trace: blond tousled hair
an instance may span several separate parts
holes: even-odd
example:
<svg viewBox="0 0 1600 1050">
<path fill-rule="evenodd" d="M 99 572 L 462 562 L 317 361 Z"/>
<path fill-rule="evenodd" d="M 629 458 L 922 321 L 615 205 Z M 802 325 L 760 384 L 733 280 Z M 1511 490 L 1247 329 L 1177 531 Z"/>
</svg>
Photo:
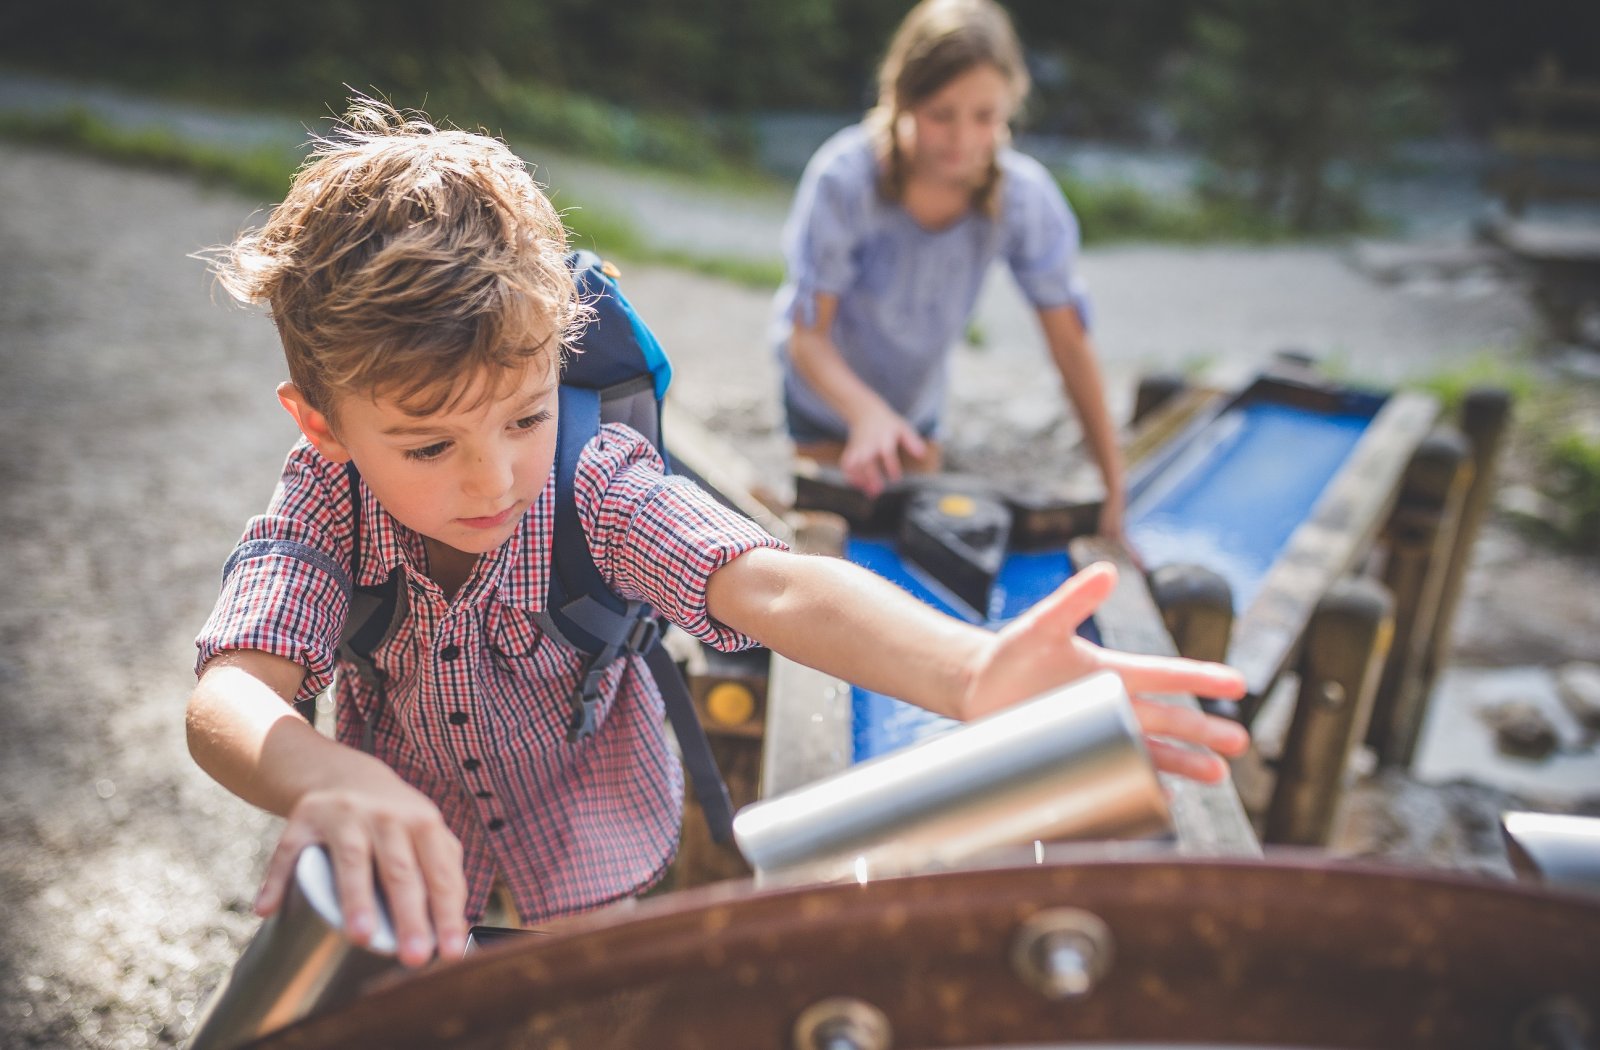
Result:
<svg viewBox="0 0 1600 1050">
<path fill-rule="evenodd" d="M 221 285 L 240 302 L 268 305 L 284 349 L 291 380 L 311 405 L 331 417 L 338 395 L 392 396 L 408 411 L 425 416 L 460 398 L 483 371 L 510 373 L 545 355 L 556 355 L 587 316 L 566 261 L 567 235 L 560 217 L 519 158 L 502 142 L 486 134 L 437 128 L 422 114 L 358 96 L 332 133 L 315 141 L 313 152 L 266 223 L 208 256 Z"/>
<path fill-rule="evenodd" d="M 986 65 L 999 71 L 1011 87 L 1014 107 L 1019 107 L 1030 89 L 1030 80 L 1014 26 L 1004 9 L 991 0 L 922 0 L 906 14 L 893 36 L 878 72 L 878 98 L 865 119 L 879 157 L 879 192 L 888 199 L 902 202 L 909 173 L 898 130 L 901 116 L 971 69 Z M 973 206 L 992 216 L 998 213 L 1001 174 L 997 159 L 992 159 L 986 178 L 974 189 Z"/>
</svg>

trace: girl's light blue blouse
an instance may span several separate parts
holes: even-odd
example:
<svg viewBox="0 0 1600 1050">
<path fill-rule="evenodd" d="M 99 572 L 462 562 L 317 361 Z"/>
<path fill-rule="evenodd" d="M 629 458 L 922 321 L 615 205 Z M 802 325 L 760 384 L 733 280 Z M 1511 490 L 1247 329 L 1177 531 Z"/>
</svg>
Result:
<svg viewBox="0 0 1600 1050">
<path fill-rule="evenodd" d="M 839 297 L 832 338 L 850 368 L 925 436 L 935 434 L 946 395 L 949 351 L 963 334 L 992 261 L 1003 256 L 1026 298 L 1039 310 L 1072 304 L 1087 327 L 1090 321 L 1088 292 L 1077 267 L 1080 242 L 1078 223 L 1054 178 L 1034 159 L 1007 147 L 998 154 L 1002 172 L 1000 218 L 973 213 L 935 232 L 918 225 L 902 207 L 881 197 L 876 188 L 877 163 L 866 128 L 858 124 L 836 133 L 812 156 L 801 181 L 782 236 L 788 277 L 776 296 L 772 334 L 783 372 L 785 401 L 791 434 L 799 440 L 843 439 L 848 431 L 842 419 L 794 371 L 786 349 L 796 309 L 809 321 L 817 292 Z"/>
</svg>

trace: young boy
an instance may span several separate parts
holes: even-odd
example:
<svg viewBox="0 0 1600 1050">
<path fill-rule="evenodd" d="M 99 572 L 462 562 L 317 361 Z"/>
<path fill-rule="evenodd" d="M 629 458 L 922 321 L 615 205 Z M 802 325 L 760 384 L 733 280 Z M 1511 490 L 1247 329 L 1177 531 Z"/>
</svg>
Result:
<svg viewBox="0 0 1600 1050">
<path fill-rule="evenodd" d="M 517 157 L 493 138 L 435 127 L 359 99 L 341 131 L 322 143 L 266 224 L 218 254 L 216 271 L 233 296 L 270 306 L 291 375 L 277 394 L 302 431 L 266 514 L 253 519 L 225 568 L 221 597 L 197 640 L 199 681 L 187 708 L 190 749 L 201 767 L 239 796 L 288 819 L 255 907 L 265 916 L 279 905 L 297 853 L 312 842 L 329 847 L 351 937 L 364 942 L 374 928 L 374 868 L 389 902 L 405 964 L 458 955 L 498 878 L 527 922 L 591 908 L 653 885 L 673 858 L 681 816 L 682 773 L 664 736 L 662 701 L 649 674 L 630 658 L 607 671 L 594 734 L 569 744 L 565 731 L 580 658 L 540 629 L 549 568 L 554 488 L 550 482 L 563 340 L 586 319 L 568 268 L 564 227 Z M 961 719 L 977 716 L 1105 667 L 1120 672 L 1129 689 L 1240 696 L 1241 678 L 1223 666 L 1134 656 L 1101 650 L 1073 634 L 1115 582 L 1110 567 L 1091 567 L 998 635 L 945 617 L 843 560 L 798 556 L 682 479 L 666 478 L 657 452 L 633 430 L 611 424 L 583 451 L 576 486 L 578 510 L 596 564 L 618 592 L 644 601 L 704 642 L 728 650 L 758 642 L 806 664 Z M 329 684 L 350 602 L 353 564 L 361 587 L 400 571 L 406 616 L 375 651 L 376 679 L 339 675 L 336 742 L 319 734 L 291 709 Z M 1199 750 L 1152 741 L 1158 763 L 1171 771 L 1213 781 L 1246 743 L 1239 726 L 1177 707 L 1138 703 L 1144 730 L 1200 746 Z"/>
</svg>

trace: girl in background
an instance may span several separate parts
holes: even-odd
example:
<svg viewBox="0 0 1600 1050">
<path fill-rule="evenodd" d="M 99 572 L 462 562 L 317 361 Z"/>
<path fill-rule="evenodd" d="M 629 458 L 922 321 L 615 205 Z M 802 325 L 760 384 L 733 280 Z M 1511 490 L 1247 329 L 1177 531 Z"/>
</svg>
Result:
<svg viewBox="0 0 1600 1050">
<path fill-rule="evenodd" d="M 1009 123 L 1028 93 L 1029 81 L 1017 37 L 1006 12 L 990 0 L 923 0 L 901 21 L 880 69 L 878 102 L 862 122 L 836 134 L 809 160 L 783 234 L 788 277 L 776 300 L 776 318 L 787 424 L 798 455 L 840 467 L 852 484 L 873 496 L 905 470 L 936 471 L 942 462 L 937 437 L 946 392 L 949 352 L 966 327 L 990 264 L 1003 257 L 1038 315 L 1052 357 L 1106 485 L 1100 532 L 1121 540 L 1125 495 L 1121 461 L 1088 328 L 1089 302 L 1078 266 L 1078 223 L 1056 182 L 1041 164 L 1009 147 Z"/>
</svg>

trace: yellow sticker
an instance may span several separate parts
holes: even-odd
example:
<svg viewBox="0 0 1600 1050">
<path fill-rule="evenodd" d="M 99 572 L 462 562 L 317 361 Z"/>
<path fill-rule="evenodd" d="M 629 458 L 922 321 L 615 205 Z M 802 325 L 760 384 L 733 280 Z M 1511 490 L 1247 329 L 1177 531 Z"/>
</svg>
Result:
<svg viewBox="0 0 1600 1050">
<path fill-rule="evenodd" d="M 943 514 L 950 517 L 963 518 L 972 516 L 976 508 L 975 500 L 967 496 L 958 494 L 950 494 L 942 497 L 938 504 L 938 510 Z"/>
<path fill-rule="evenodd" d="M 600 266 L 602 273 L 614 280 L 621 278 L 621 272 L 615 265 L 608 260 L 602 260 Z"/>
<path fill-rule="evenodd" d="M 705 699 L 708 712 L 716 723 L 727 726 L 737 726 L 749 721 L 755 712 L 755 699 L 748 687 L 732 682 L 723 682 L 712 688 Z"/>
</svg>

